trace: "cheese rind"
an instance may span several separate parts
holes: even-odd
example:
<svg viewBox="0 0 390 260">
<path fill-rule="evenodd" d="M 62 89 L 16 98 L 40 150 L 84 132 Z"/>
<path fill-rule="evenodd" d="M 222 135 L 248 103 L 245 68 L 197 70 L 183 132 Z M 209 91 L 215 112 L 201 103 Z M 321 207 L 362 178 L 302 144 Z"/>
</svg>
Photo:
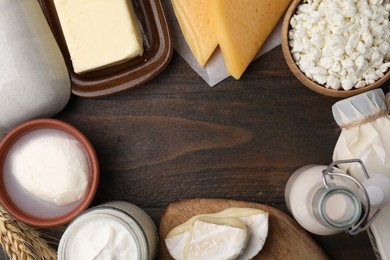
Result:
<svg viewBox="0 0 390 260">
<path fill-rule="evenodd" d="M 238 218 L 245 223 L 250 233 L 246 248 L 243 252 L 238 258 L 238 260 L 246 260 L 254 258 L 262 249 L 265 243 L 268 233 L 269 219 L 269 215 L 262 213 L 255 213 L 254 215 L 244 216 Z"/>
<path fill-rule="evenodd" d="M 143 39 L 137 17 L 130 1 L 124 0 L 54 0 L 54 2 L 67 45 L 71 58 L 75 73 L 82 73 L 101 68 L 121 63 L 143 54 Z"/>
<path fill-rule="evenodd" d="M 258 254 L 263 247 L 268 234 L 268 213 L 259 209 L 251 208 L 229 208 L 218 213 L 198 215 L 193 217 L 186 222 L 176 227 L 169 232 L 165 240 L 166 245 L 171 255 L 177 260 L 187 260 L 191 254 L 191 244 L 193 239 L 193 235 L 195 223 L 200 222 L 218 225 L 223 225 L 237 228 L 246 229 L 248 232 L 248 239 L 245 246 L 239 256 L 234 257 L 240 260 L 251 259 Z M 210 259 L 209 255 L 204 259 Z M 212 227 L 210 224 L 208 227 Z M 225 247 L 228 247 L 225 243 Z"/>
<path fill-rule="evenodd" d="M 238 219 L 226 217 L 222 218 L 216 218 L 211 215 L 200 215 L 195 218 L 193 218 L 181 225 L 173 229 L 167 236 L 165 240 L 166 246 L 172 257 L 176 260 L 207 259 L 207 260 L 218 259 L 234 259 L 243 252 L 250 235 L 244 222 Z"/>
<path fill-rule="evenodd" d="M 200 219 L 206 220 L 211 218 L 213 220 L 208 220 L 211 221 L 219 221 L 219 219 L 234 218 L 239 218 L 244 217 L 261 214 L 269 216 L 268 215 L 268 213 L 259 209 L 251 208 L 229 208 L 222 211 L 212 214 L 202 214 L 194 216 L 184 223 L 178 226 L 173 229 L 168 233 L 167 238 L 169 238 L 182 233 L 186 231 L 190 231 L 192 226 L 194 222 Z M 238 225 L 233 222 L 230 222 L 230 225 Z M 214 223 L 218 223 L 220 222 L 216 222 Z"/>
<path fill-rule="evenodd" d="M 240 228 L 227 225 L 223 225 L 206 222 L 199 220 L 194 223 L 192 231 L 190 243 L 189 242 L 188 260 L 232 260 L 237 258 L 243 251 L 249 236 L 244 224 L 244 228 Z"/>
<path fill-rule="evenodd" d="M 184 232 L 165 239 L 165 242 L 168 250 L 171 256 L 176 260 L 184 260 L 185 258 L 184 259 L 185 252 L 191 237 L 191 231 L 184 231 Z"/>
<path fill-rule="evenodd" d="M 209 16 L 209 12 L 207 0 L 172 0 L 172 5 L 184 37 L 195 58 L 201 67 L 203 68 L 218 45 L 217 39 L 212 28 L 212 23 Z"/>
<path fill-rule="evenodd" d="M 206 222 L 222 225 L 228 225 L 234 227 L 246 229 L 245 223 L 239 220 L 228 215 L 218 215 L 218 213 L 214 214 L 210 214 L 198 215 L 193 217 L 186 222 L 178 226 L 173 229 L 168 233 L 167 238 L 170 238 L 179 234 L 183 233 L 187 231 L 191 231 L 194 223 L 197 221 L 201 221 Z"/>
<path fill-rule="evenodd" d="M 243 73 L 255 56 L 269 35 L 284 12 L 291 0 L 234 0 L 228 1 L 220 0 L 209 1 L 210 16 L 213 22 L 212 25 L 225 60 L 225 63 L 229 72 L 235 79 L 239 79 Z"/>
</svg>

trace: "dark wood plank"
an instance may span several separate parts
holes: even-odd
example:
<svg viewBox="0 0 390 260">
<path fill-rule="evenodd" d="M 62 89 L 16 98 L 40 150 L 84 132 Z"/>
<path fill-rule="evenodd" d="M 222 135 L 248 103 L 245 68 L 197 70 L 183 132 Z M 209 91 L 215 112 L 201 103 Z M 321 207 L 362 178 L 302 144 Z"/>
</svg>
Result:
<svg viewBox="0 0 390 260">
<path fill-rule="evenodd" d="M 337 99 L 323 96 L 304 87 L 290 72 L 283 58 L 281 47 L 277 48 L 253 62 L 239 81 L 229 78 L 211 89 L 175 52 L 169 65 L 163 73 L 142 87 L 104 98 L 88 99 L 73 96 L 65 109 L 55 117 L 77 126 L 90 140 L 98 153 L 101 169 L 101 178 L 97 194 L 91 206 L 112 200 L 125 200 L 136 204 L 148 211 L 158 227 L 160 217 L 166 205 L 176 200 L 192 198 L 216 198 L 233 199 L 270 205 L 287 213 L 284 200 L 284 186 L 292 172 L 303 165 L 314 163 L 327 164 L 331 162 L 333 149 L 339 134 L 331 113 L 331 107 Z M 341 234 L 333 237 L 312 236 L 332 259 L 376 259 L 366 234 L 353 237 Z M 384 88 L 390 88 L 389 81 Z"/>
</svg>

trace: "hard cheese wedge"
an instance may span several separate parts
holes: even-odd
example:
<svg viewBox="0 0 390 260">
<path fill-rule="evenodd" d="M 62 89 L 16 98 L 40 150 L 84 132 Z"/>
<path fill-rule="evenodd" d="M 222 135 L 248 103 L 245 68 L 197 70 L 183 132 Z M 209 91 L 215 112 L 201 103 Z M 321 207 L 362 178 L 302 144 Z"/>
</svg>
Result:
<svg viewBox="0 0 390 260">
<path fill-rule="evenodd" d="M 232 0 L 228 1 L 224 0 L 214 0 L 209 2 L 210 16 L 213 22 L 212 25 L 225 60 L 225 63 L 229 72 L 234 78 L 239 79 L 243 73 L 255 56 L 269 35 L 284 12 L 291 0 Z"/>
<path fill-rule="evenodd" d="M 140 30 L 138 20 L 130 1 L 124 0 L 54 0 L 55 5 L 67 45 L 71 58 L 75 73 L 81 73 L 121 63 L 143 54 L 143 39 Z"/>
<path fill-rule="evenodd" d="M 210 223 L 204 229 L 208 229 L 208 233 L 212 234 L 219 229 L 210 224 L 223 225 L 239 228 L 242 222 L 249 233 L 249 237 L 241 251 L 239 256 L 235 256 L 234 259 L 251 259 L 258 254 L 263 247 L 268 233 L 268 213 L 258 209 L 248 208 L 230 208 L 214 214 L 206 214 L 194 216 L 186 222 L 176 227 L 169 232 L 165 240 L 168 250 L 173 257 L 177 260 L 192 259 L 189 257 L 194 255 L 193 249 L 195 244 L 194 244 L 193 240 L 199 238 L 194 238 L 194 230 L 195 224 L 199 221 Z M 239 248 L 233 248 L 233 251 L 226 250 L 232 247 L 225 243 L 223 247 L 228 255 L 235 255 Z M 210 255 L 202 257 L 199 256 L 195 259 L 212 259 Z M 204 226 L 207 224 L 199 224 L 196 228 Z M 227 231 L 223 236 L 228 236 Z M 234 244 L 240 244 L 236 240 Z M 222 236 L 221 234 L 217 232 L 218 236 Z M 217 254 L 217 258 L 222 256 Z M 191 242 L 193 245 L 191 248 Z"/>
<path fill-rule="evenodd" d="M 216 48 L 218 44 L 217 39 L 213 31 L 211 21 L 209 15 L 208 0 L 172 0 L 173 9 L 177 18 L 184 37 L 190 48 L 195 58 L 201 67 L 203 68 Z"/>
</svg>

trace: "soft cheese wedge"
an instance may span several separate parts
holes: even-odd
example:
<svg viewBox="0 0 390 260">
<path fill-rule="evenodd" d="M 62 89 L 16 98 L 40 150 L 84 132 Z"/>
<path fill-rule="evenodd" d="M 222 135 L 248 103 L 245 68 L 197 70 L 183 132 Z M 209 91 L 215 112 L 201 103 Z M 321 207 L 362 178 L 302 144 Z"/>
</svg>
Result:
<svg viewBox="0 0 390 260">
<path fill-rule="evenodd" d="M 183 252 L 189 248 L 189 244 L 191 237 L 191 231 L 192 227 L 190 227 L 189 230 L 186 230 L 181 233 L 177 233 L 177 234 L 171 236 L 170 238 L 169 234 L 165 240 L 165 241 L 167 248 L 171 256 L 176 260 L 184 260 L 185 258 L 185 253 Z"/>
<path fill-rule="evenodd" d="M 269 35 L 284 12 L 291 0 L 231 0 L 229 1 L 221 0 L 208 1 L 209 7 L 209 13 L 212 20 L 213 29 L 216 36 L 225 60 L 225 63 L 229 72 L 235 79 L 239 79 L 243 73 L 255 56 Z"/>
<path fill-rule="evenodd" d="M 132 5 L 132 1 L 124 0 L 54 0 L 54 2 L 61 26 L 71 58 L 75 73 L 82 73 L 101 68 L 121 63 L 143 54 L 143 39 L 137 17 Z"/>
<path fill-rule="evenodd" d="M 235 227 L 225 224 L 224 225 L 206 222 L 199 220 L 194 223 L 188 251 L 188 260 L 197 260 L 201 259 L 208 260 L 234 260 L 241 254 L 246 246 L 249 234 L 245 227 L 241 228 Z"/>
<path fill-rule="evenodd" d="M 229 217 L 236 218 L 244 222 L 246 226 L 249 231 L 250 235 L 247 245 L 244 251 L 238 259 L 243 260 L 251 259 L 259 253 L 263 247 L 265 243 L 268 233 L 268 228 L 269 222 L 268 220 L 269 216 L 267 212 L 258 209 L 250 208 L 229 208 L 225 210 L 208 216 L 212 216 L 215 218 L 224 218 Z"/>
<path fill-rule="evenodd" d="M 216 36 L 213 31 L 211 21 L 209 15 L 208 0 L 172 0 L 172 5 L 184 37 L 195 58 L 201 67 L 203 68 L 216 48 L 218 44 Z"/>
<path fill-rule="evenodd" d="M 249 232 L 249 236 L 241 253 L 234 258 L 242 260 L 251 259 L 259 253 L 263 247 L 268 234 L 268 213 L 258 209 L 250 208 L 230 208 L 214 214 L 206 214 L 194 216 L 186 222 L 176 227 L 169 232 L 165 241 L 171 256 L 178 260 L 191 259 L 187 257 L 191 255 L 191 243 L 193 239 L 193 235 L 195 223 L 199 221 L 219 225 L 228 225 L 232 227 L 239 227 L 243 223 L 245 227 Z M 213 228 L 217 227 L 208 224 L 208 231 L 212 234 Z M 195 258 L 198 259 L 213 259 L 209 256 L 204 258 Z M 203 226 L 201 225 L 197 225 L 198 228 Z M 225 250 L 228 246 L 226 243 Z M 236 247 L 235 250 L 239 250 Z"/>
<path fill-rule="evenodd" d="M 268 214 L 260 213 L 255 213 L 254 215 L 244 216 L 238 218 L 243 221 L 246 225 L 250 233 L 249 239 L 246 247 L 243 253 L 239 256 L 238 260 L 246 260 L 251 259 L 257 255 L 260 252 L 264 245 L 268 234 Z"/>
<path fill-rule="evenodd" d="M 182 259 L 186 260 L 205 259 L 209 260 L 236 259 L 244 250 L 249 237 L 249 233 L 244 222 L 234 218 L 215 218 L 208 216 L 200 216 L 179 226 L 171 231 L 167 236 L 165 242 L 170 253 L 174 258 L 178 260 Z"/>
</svg>

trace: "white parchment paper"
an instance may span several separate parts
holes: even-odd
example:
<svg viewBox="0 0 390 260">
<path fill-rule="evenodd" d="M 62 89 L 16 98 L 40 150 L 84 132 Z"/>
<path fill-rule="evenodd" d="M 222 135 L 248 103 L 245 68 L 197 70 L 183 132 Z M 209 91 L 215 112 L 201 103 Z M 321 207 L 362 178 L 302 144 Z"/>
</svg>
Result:
<svg viewBox="0 0 390 260">
<path fill-rule="evenodd" d="M 201 68 L 192 54 L 184 38 L 177 20 L 170 0 L 162 1 L 167 18 L 168 23 L 170 27 L 174 48 L 179 54 L 191 67 L 195 71 L 212 87 L 226 78 L 230 76 L 226 68 L 222 54 L 218 47 L 204 68 Z M 281 28 L 283 17 L 283 15 L 279 22 L 262 47 L 256 57 L 257 58 L 281 44 Z"/>
</svg>

